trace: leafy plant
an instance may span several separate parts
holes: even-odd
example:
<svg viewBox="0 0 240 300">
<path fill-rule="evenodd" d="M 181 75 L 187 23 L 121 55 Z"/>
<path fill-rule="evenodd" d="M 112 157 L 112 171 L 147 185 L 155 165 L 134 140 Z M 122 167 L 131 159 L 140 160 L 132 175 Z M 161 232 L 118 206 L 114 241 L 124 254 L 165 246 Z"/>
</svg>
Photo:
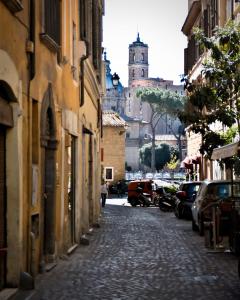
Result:
<svg viewBox="0 0 240 300">
<path fill-rule="evenodd" d="M 185 97 L 184 97 L 173 91 L 160 88 L 150 87 L 152 88 L 142 88 L 137 91 L 137 97 L 141 99 L 141 101 L 148 103 L 151 111 L 151 115 L 150 117 L 149 124 L 151 128 L 152 133 L 151 162 L 151 168 L 153 172 L 155 169 L 155 133 L 156 127 L 159 122 L 161 118 L 167 114 L 172 117 L 178 118 L 179 112 L 183 110 L 184 106 Z M 178 142 L 180 156 L 181 154 L 181 137 L 184 132 L 181 127 L 177 133 L 173 131 L 172 127 L 170 127 L 171 132 L 176 138 Z"/>
</svg>

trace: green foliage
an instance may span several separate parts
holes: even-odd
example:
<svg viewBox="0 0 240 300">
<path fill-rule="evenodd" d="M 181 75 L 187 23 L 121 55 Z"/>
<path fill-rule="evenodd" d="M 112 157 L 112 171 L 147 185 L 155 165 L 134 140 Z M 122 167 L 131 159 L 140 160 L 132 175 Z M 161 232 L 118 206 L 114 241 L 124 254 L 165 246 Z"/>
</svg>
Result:
<svg viewBox="0 0 240 300">
<path fill-rule="evenodd" d="M 137 97 L 141 99 L 142 100 L 140 101 L 147 102 L 153 106 L 156 112 L 160 113 L 166 113 L 172 116 L 177 116 L 179 111 L 182 111 L 184 106 L 185 97 L 184 97 L 173 91 L 165 89 L 152 87 L 148 88 L 144 87 L 146 88 L 141 88 L 136 92 Z"/>
<path fill-rule="evenodd" d="M 188 100 L 185 106 L 185 111 L 178 116 L 193 132 L 202 134 L 203 142 L 201 152 L 206 154 L 211 157 L 212 150 L 216 147 L 232 142 L 235 135 L 240 133 L 240 125 L 239 121 L 240 117 L 240 24 L 230 22 L 223 28 L 217 28 L 213 37 L 206 37 L 201 29 L 195 28 L 194 32 L 195 36 L 201 47 L 207 51 L 207 57 L 202 64 L 203 69 L 202 72 L 203 79 L 200 81 L 190 82 L 188 77 L 184 78 L 186 88 L 188 95 Z M 237 130 L 233 131 L 231 129 L 224 135 L 213 131 L 211 125 L 218 121 L 226 127 L 232 128 L 233 125 L 238 124 Z"/>
<path fill-rule="evenodd" d="M 172 157 L 175 156 L 177 159 L 179 152 L 173 147 L 168 146 L 170 145 L 164 144 L 160 144 L 155 147 L 155 153 L 156 157 L 155 166 L 156 170 L 162 170 L 166 163 L 170 162 Z M 141 163 L 149 167 L 151 167 L 151 166 L 152 144 L 145 144 L 140 150 L 140 157 Z"/>
<path fill-rule="evenodd" d="M 233 126 L 229 128 L 228 129 L 226 132 L 221 133 L 221 137 L 225 140 L 226 144 L 228 144 L 232 143 L 232 142 L 236 136 L 237 134 L 237 126 Z"/>
</svg>

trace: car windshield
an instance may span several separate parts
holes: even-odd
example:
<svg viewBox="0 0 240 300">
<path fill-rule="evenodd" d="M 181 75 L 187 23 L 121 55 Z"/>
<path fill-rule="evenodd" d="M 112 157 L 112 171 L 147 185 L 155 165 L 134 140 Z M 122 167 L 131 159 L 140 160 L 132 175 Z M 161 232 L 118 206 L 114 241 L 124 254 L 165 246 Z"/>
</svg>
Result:
<svg viewBox="0 0 240 300">
<path fill-rule="evenodd" d="M 236 197 L 240 197 L 240 182 L 236 182 L 232 183 L 228 182 L 230 183 L 210 183 L 207 188 L 206 195 L 206 196 L 218 198 L 223 198 Z"/>
</svg>

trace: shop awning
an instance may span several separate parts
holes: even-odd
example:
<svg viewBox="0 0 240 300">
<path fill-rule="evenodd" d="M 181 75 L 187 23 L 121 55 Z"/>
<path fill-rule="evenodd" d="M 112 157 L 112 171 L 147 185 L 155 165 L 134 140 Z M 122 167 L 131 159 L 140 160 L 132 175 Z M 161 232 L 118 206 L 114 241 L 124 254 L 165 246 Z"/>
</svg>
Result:
<svg viewBox="0 0 240 300">
<path fill-rule="evenodd" d="M 192 157 L 185 157 L 185 158 L 181 163 L 181 167 L 180 165 L 181 168 L 192 169 L 193 168 L 193 164 L 191 158 Z"/>
<path fill-rule="evenodd" d="M 213 160 L 217 160 L 229 157 L 231 157 L 237 154 L 238 152 L 239 146 L 239 142 L 235 142 L 235 143 L 230 144 L 217 148 L 213 149 L 213 150 L 211 158 Z"/>
</svg>

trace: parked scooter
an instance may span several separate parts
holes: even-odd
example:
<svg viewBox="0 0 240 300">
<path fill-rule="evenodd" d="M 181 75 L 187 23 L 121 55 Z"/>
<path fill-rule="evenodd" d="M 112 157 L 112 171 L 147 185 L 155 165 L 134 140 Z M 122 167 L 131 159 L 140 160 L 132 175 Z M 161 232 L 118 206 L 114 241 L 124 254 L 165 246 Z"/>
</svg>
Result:
<svg viewBox="0 0 240 300">
<path fill-rule="evenodd" d="M 143 193 L 143 189 L 140 187 L 138 187 L 137 190 L 138 195 L 136 201 L 136 205 L 139 205 L 145 207 L 145 206 L 149 207 L 151 203 L 151 195 L 146 193 Z"/>
<path fill-rule="evenodd" d="M 171 194 L 166 193 L 163 188 L 159 187 L 156 191 L 156 196 L 158 200 L 159 209 L 165 212 L 169 212 L 174 210 L 175 203 L 173 197 L 172 198 Z"/>
</svg>

